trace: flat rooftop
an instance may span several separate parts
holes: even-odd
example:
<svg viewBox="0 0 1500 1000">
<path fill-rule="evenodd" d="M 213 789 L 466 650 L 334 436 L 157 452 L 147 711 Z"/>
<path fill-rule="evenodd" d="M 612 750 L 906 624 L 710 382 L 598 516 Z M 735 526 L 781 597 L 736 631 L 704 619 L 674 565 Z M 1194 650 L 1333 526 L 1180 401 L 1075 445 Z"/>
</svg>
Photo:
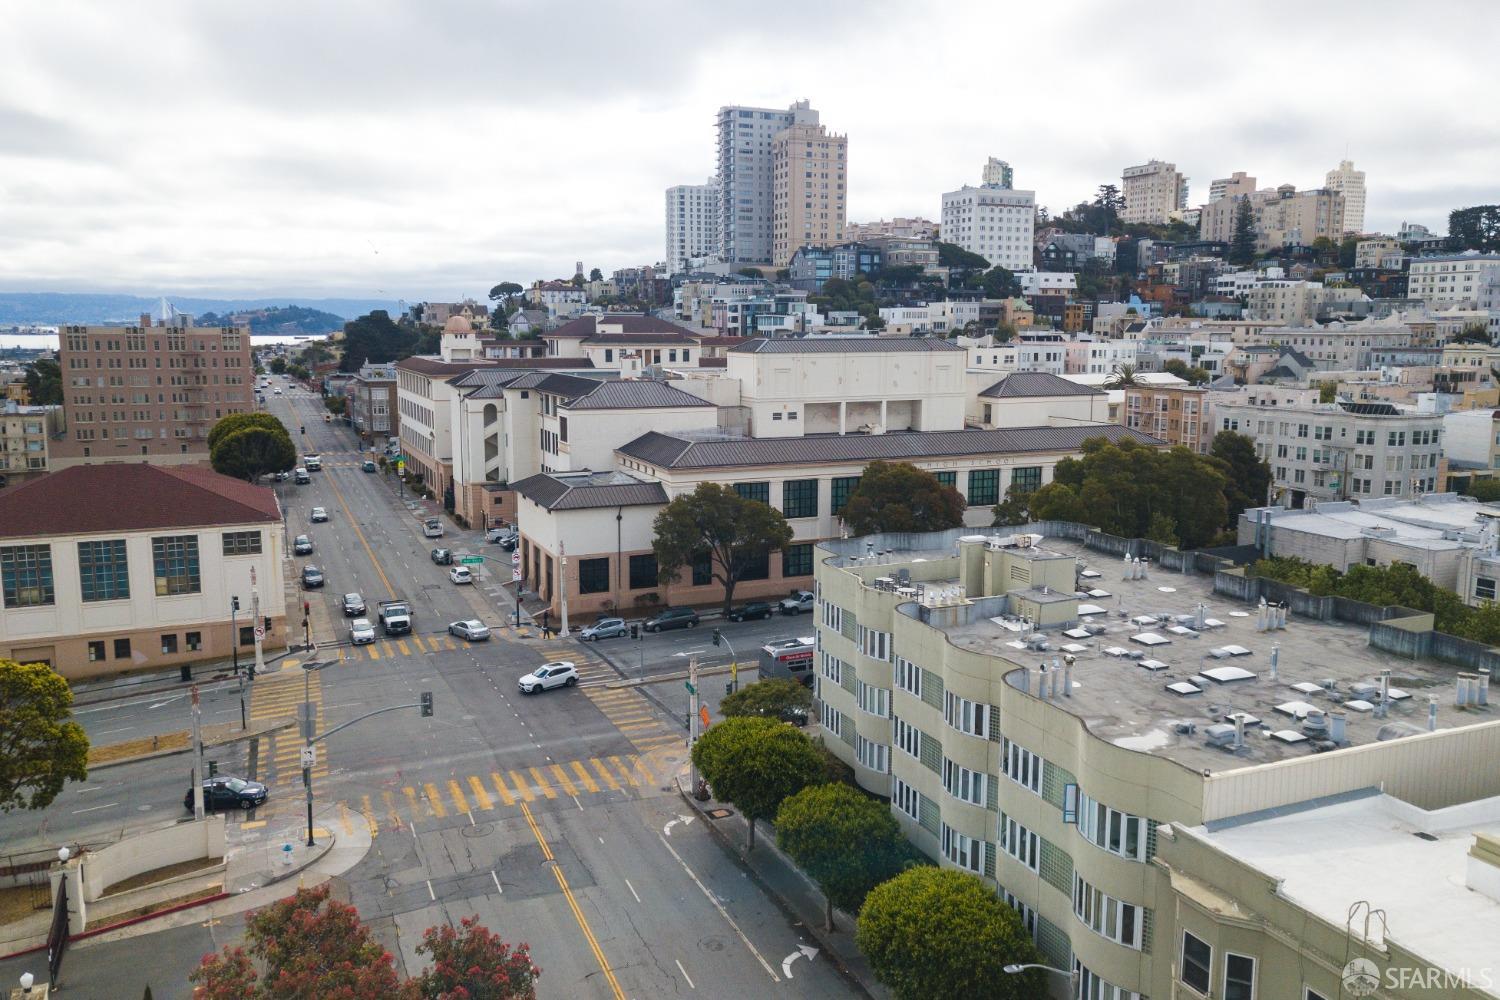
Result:
<svg viewBox="0 0 1500 1000">
<path fill-rule="evenodd" d="M 1467 885 L 1468 852 L 1477 831 L 1500 837 L 1500 798 L 1490 798 L 1427 813 L 1386 794 L 1349 795 L 1264 817 L 1191 831 L 1227 854 L 1280 880 L 1279 893 L 1336 927 L 1345 926 L 1351 906 L 1362 899 L 1388 915 L 1383 929 L 1378 919 L 1370 921 L 1371 945 L 1382 946 L 1387 938 L 1441 969 L 1470 971 L 1474 984 L 1500 997 L 1500 979 L 1492 968 L 1500 935 L 1500 901 Z M 1489 983 L 1477 978 L 1482 969 L 1490 973 Z"/>
<path fill-rule="evenodd" d="M 1472 548 L 1481 543 L 1480 532 L 1487 520 L 1500 516 L 1500 506 L 1480 503 L 1453 493 L 1427 495 L 1417 500 L 1390 498 L 1372 498 L 1355 503 L 1347 501 L 1318 503 L 1313 509 L 1270 508 L 1273 528 L 1345 540 L 1365 536 L 1417 547 L 1438 550 Z"/>
<path fill-rule="evenodd" d="M 1437 729 L 1455 728 L 1499 719 L 1500 684 L 1491 690 L 1492 705 L 1476 710 L 1455 707 L 1456 667 L 1431 661 L 1415 661 L 1369 647 L 1367 627 L 1288 617 L 1285 629 L 1257 631 L 1258 608 L 1212 592 L 1212 576 L 1180 574 L 1149 565 L 1146 579 L 1126 580 L 1122 561 L 1067 539 L 1046 537 L 1038 551 L 1068 554 L 1078 561 L 1080 594 L 1078 626 L 1095 634 L 1047 629 L 1045 649 L 1029 651 L 1016 633 L 977 613 L 969 623 L 944 629 L 952 644 L 1031 667 L 1031 690 L 1036 693 L 1039 665 L 1073 654 L 1071 693 L 1053 702 L 1083 719 L 1094 735 L 1123 747 L 1168 757 L 1201 772 L 1217 772 L 1310 755 L 1327 736 L 1304 730 L 1302 717 L 1309 708 L 1345 714 L 1345 745 L 1367 744 L 1394 733 L 1408 735 L 1427 729 L 1429 694 L 1438 697 Z M 1209 745 L 1208 727 L 1233 722 L 1233 713 L 1246 713 L 1244 746 L 1237 750 Z M 1391 670 L 1392 699 L 1385 718 L 1378 717 L 1378 683 L 1383 669 Z M 1005 679 L 1017 688 L 1025 683 L 1025 674 L 1013 670 Z M 909 561 L 910 553 L 892 553 L 893 569 Z M 1272 649 L 1277 650 L 1277 678 L 1270 677 Z M 1206 625 L 1195 627 L 1200 602 Z M 1188 683 L 1179 695 L 1169 686 Z"/>
</svg>

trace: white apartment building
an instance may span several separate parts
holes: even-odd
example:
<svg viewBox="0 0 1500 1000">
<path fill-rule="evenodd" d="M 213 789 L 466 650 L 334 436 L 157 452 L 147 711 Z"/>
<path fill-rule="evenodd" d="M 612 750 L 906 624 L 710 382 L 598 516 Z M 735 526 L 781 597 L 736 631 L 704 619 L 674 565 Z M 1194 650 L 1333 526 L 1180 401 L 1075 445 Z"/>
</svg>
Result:
<svg viewBox="0 0 1500 1000">
<path fill-rule="evenodd" d="M 1343 218 L 1341 233 L 1363 233 L 1366 201 L 1365 171 L 1355 170 L 1352 160 L 1343 160 L 1336 169 L 1328 171 L 1325 182 L 1325 188 L 1343 195 Z"/>
<path fill-rule="evenodd" d="M 1124 209 L 1121 214 L 1121 220 L 1128 223 L 1161 224 L 1168 223 L 1174 213 L 1188 209 L 1188 178 L 1177 171 L 1175 164 L 1152 160 L 1145 164 L 1123 169 L 1121 191 L 1124 201 Z"/>
<path fill-rule="evenodd" d="M 818 125 L 819 113 L 804 99 L 783 110 L 742 106 L 721 106 L 717 118 L 718 247 L 719 261 L 731 264 L 768 264 L 772 261 L 774 172 L 773 147 L 776 135 L 793 125 Z"/>
<path fill-rule="evenodd" d="M 692 270 L 694 261 L 706 261 L 717 254 L 719 247 L 717 227 L 719 223 L 719 186 L 713 178 L 703 185 L 678 185 L 667 188 L 665 196 L 665 247 L 669 273 L 675 274 Z"/>
<path fill-rule="evenodd" d="M 1228 178 L 1215 179 L 1210 184 L 1208 202 L 1211 203 L 1227 197 L 1236 198 L 1253 194 L 1256 189 L 1256 178 L 1248 176 L 1244 171 L 1236 171 Z"/>
<path fill-rule="evenodd" d="M 1242 293 L 1246 300 L 1246 317 L 1257 320 L 1307 325 L 1316 321 L 1325 309 L 1337 309 L 1340 305 L 1369 300 L 1358 288 L 1325 287 L 1322 283 L 1303 281 L 1264 281 Z"/>
<path fill-rule="evenodd" d="M 985 168 L 984 183 L 977 187 L 968 185 L 942 195 L 941 232 L 944 240 L 984 257 L 993 266 L 1002 266 L 1014 272 L 1032 267 L 1035 224 L 1035 195 L 1033 191 L 1015 190 L 1010 186 L 1011 170 L 1009 166 L 992 158 Z"/>
<path fill-rule="evenodd" d="M 1026 270 L 1014 275 L 1020 284 L 1023 296 L 1058 294 L 1073 295 L 1077 289 L 1077 274 L 1072 272 L 1053 272 Z"/>
<path fill-rule="evenodd" d="M 1404 248 L 1398 239 L 1391 237 L 1379 237 L 1359 241 L 1356 245 L 1354 267 L 1362 269 L 1368 268 L 1399 269 L 1404 255 Z"/>
<path fill-rule="evenodd" d="M 1431 310 L 1464 305 L 1489 310 L 1491 314 L 1490 325 L 1492 332 L 1500 333 L 1500 254 L 1481 254 L 1473 250 L 1457 255 L 1414 258 L 1408 267 L 1408 298 L 1424 300 Z"/>
</svg>

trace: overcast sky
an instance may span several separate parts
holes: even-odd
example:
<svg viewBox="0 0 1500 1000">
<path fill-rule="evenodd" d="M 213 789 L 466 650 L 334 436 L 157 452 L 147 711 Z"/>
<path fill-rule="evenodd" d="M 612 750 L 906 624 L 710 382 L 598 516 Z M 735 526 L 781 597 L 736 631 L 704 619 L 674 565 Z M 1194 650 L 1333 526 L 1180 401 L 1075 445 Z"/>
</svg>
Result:
<svg viewBox="0 0 1500 1000">
<path fill-rule="evenodd" d="M 941 192 L 977 180 L 986 155 L 1009 160 L 1017 182 L 1055 213 L 1150 157 L 1176 162 L 1200 203 L 1211 179 L 1244 169 L 1266 186 L 1316 187 L 1346 153 L 1368 176 L 1367 229 L 1391 231 L 1405 219 L 1443 230 L 1451 207 L 1500 201 L 1500 124 L 1493 81 L 1500 12 L 1492 2 L 1046 2 L 1042 3 L 761 0 L 755 4 L 332 0 L 252 3 L 51 0 L 0 7 L 0 289 L 377 296 L 414 300 L 484 294 L 494 282 L 571 275 L 575 259 L 605 270 L 663 259 L 665 186 L 703 182 L 713 171 L 715 109 L 727 103 L 780 107 L 805 96 L 831 129 L 849 134 L 850 219 L 939 214 Z"/>
</svg>

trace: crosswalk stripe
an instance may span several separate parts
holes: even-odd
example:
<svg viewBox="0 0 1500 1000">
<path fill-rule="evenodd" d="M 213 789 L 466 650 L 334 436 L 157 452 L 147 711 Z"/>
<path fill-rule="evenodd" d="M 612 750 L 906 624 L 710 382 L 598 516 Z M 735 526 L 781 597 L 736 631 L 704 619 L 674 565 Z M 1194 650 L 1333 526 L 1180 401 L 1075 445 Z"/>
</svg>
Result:
<svg viewBox="0 0 1500 1000">
<path fill-rule="evenodd" d="M 619 756 L 610 756 L 608 759 L 622 777 L 625 783 L 634 787 L 637 783 L 629 768 L 624 765 Z"/>
<path fill-rule="evenodd" d="M 654 721 L 649 722 L 626 725 L 617 725 L 616 728 L 621 732 L 626 732 L 639 731 L 651 729 L 658 727 L 658 723 Z"/>
<path fill-rule="evenodd" d="M 447 814 L 446 808 L 443 803 L 439 791 L 433 783 L 425 783 L 423 787 L 427 801 L 434 814 L 439 818 L 444 818 Z"/>
<path fill-rule="evenodd" d="M 644 762 L 640 757 L 632 755 L 632 759 L 637 770 L 644 778 L 644 786 L 654 785 L 656 781 L 655 777 L 647 767 Z"/>
<path fill-rule="evenodd" d="M 408 801 L 411 813 L 413 817 L 422 815 L 423 811 L 414 788 L 410 786 L 404 786 L 403 792 Z"/>
<path fill-rule="evenodd" d="M 536 767 L 530 767 L 528 770 L 535 779 L 537 784 L 537 788 L 549 799 L 556 799 L 556 794 L 540 770 Z"/>
<path fill-rule="evenodd" d="M 379 660 L 381 657 L 381 653 L 376 643 L 367 646 L 367 654 L 371 660 Z"/>
<path fill-rule="evenodd" d="M 448 650 L 455 650 L 457 647 L 452 638 L 445 635 L 440 640 L 443 647 Z"/>
<path fill-rule="evenodd" d="M 406 644 L 405 640 L 397 640 L 395 644 L 403 656 L 409 656 L 411 655 L 409 647 Z"/>
<path fill-rule="evenodd" d="M 450 795 L 456 807 L 458 812 L 465 813 L 470 812 L 467 800 L 464 795 L 461 787 L 457 781 L 451 779 L 447 782 Z"/>
<path fill-rule="evenodd" d="M 467 779 L 476 800 L 484 811 L 494 809 L 493 802 L 481 781 L 477 776 L 471 775 Z"/>
<path fill-rule="evenodd" d="M 562 767 L 556 763 L 549 766 L 555 777 L 567 793 L 571 796 L 576 796 L 578 791 L 571 781 Z"/>
<path fill-rule="evenodd" d="M 535 800 L 535 796 L 525 778 L 515 770 L 509 770 L 509 775 L 516 788 L 518 795 L 526 802 L 531 802 Z"/>
<path fill-rule="evenodd" d="M 611 722 L 618 724 L 626 724 L 652 720 L 653 716 L 649 713 L 645 712 L 638 712 L 634 714 L 616 715 L 612 714 L 608 716 Z"/>
<path fill-rule="evenodd" d="M 590 758 L 590 761 L 605 783 L 613 790 L 619 790 L 619 786 L 602 761 L 597 758 Z"/>
<path fill-rule="evenodd" d="M 413 635 L 410 640 L 419 652 L 426 652 L 423 642 L 419 636 Z"/>
<path fill-rule="evenodd" d="M 592 777 L 579 761 L 572 761 L 571 766 L 577 776 L 585 788 L 590 792 L 598 793 L 599 787 Z"/>
<path fill-rule="evenodd" d="M 338 801 L 339 818 L 340 824 L 347 838 L 353 836 L 353 827 L 351 822 L 347 805 L 343 800 Z"/>
<path fill-rule="evenodd" d="M 400 816 L 394 794 L 390 790 L 385 790 L 381 793 L 384 807 L 390 818 L 392 825 L 399 828 L 401 824 Z"/>
<path fill-rule="evenodd" d="M 682 743 L 684 736 L 672 734 L 665 734 L 660 736 L 652 737 L 641 736 L 632 740 L 635 745 L 645 751 L 657 749 L 668 746 Z"/>
<path fill-rule="evenodd" d="M 492 779 L 497 791 L 505 805 L 515 805 L 515 799 L 507 787 L 501 775 L 498 771 L 494 771 L 491 775 Z"/>
<path fill-rule="evenodd" d="M 367 793 L 361 796 L 361 812 L 369 825 L 372 837 L 378 835 L 378 829 L 379 825 L 373 810 L 370 797 Z"/>
</svg>

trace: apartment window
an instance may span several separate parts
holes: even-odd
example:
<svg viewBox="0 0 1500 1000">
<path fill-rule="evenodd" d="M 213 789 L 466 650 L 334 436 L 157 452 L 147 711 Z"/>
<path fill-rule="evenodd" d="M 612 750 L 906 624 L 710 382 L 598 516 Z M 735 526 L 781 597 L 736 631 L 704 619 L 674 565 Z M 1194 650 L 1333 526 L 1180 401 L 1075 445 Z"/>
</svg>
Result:
<svg viewBox="0 0 1500 1000">
<path fill-rule="evenodd" d="M 239 626 L 238 645 L 243 646 L 250 646 L 254 645 L 253 625 Z"/>
<path fill-rule="evenodd" d="M 1092 799 L 1086 795 L 1080 793 L 1079 800 L 1078 828 L 1081 834 L 1103 850 L 1131 860 L 1144 861 L 1147 823 L 1146 819 L 1116 810 Z"/>
<path fill-rule="evenodd" d="M 899 718 L 893 718 L 893 733 L 895 744 L 898 748 L 914 758 L 920 759 L 921 732 L 915 727 Z"/>
<path fill-rule="evenodd" d="M 920 795 L 914 788 L 896 777 L 893 781 L 892 803 L 896 808 L 911 819 L 920 820 Z"/>
<path fill-rule="evenodd" d="M 788 518 L 816 517 L 818 513 L 818 479 L 803 479 L 801 480 L 788 480 L 783 483 L 783 515 Z"/>
<path fill-rule="evenodd" d="M 694 586 L 704 586 L 712 583 L 712 558 L 710 553 L 704 552 L 697 555 L 693 561 L 692 568 L 692 582 Z"/>
<path fill-rule="evenodd" d="M 603 593 L 609 590 L 609 557 L 582 559 L 578 560 L 579 584 L 579 594 Z"/>
<path fill-rule="evenodd" d="M 1255 984 L 1256 962 L 1255 958 L 1226 952 L 1223 996 L 1225 1000 L 1255 1000 Z"/>
<path fill-rule="evenodd" d="M 260 554 L 262 550 L 261 531 L 253 531 L 227 532 L 223 534 L 223 555 L 230 556 Z"/>
<path fill-rule="evenodd" d="M 944 717 L 949 726 L 961 732 L 986 739 L 988 738 L 988 705 L 975 703 L 946 691 Z"/>
<path fill-rule="evenodd" d="M 920 698 L 922 689 L 922 668 L 898 656 L 895 659 L 895 669 L 894 674 L 896 687 Z"/>
<path fill-rule="evenodd" d="M 6 608 L 49 606 L 54 604 L 54 585 L 49 545 L 0 546 L 0 580 L 3 584 L 3 601 Z"/>
<path fill-rule="evenodd" d="M 838 606 L 828 602 L 823 602 L 822 624 L 834 632 L 841 632 L 843 609 Z"/>
<path fill-rule="evenodd" d="M 834 735 L 841 735 L 843 715 L 824 701 L 821 707 L 821 721 L 824 728 Z"/>
<path fill-rule="evenodd" d="M 202 638 L 200 632 L 186 632 L 184 641 L 186 649 L 191 652 L 201 651 L 202 645 Z"/>
<path fill-rule="evenodd" d="M 1025 748 L 1007 739 L 1004 743 L 1003 769 L 1008 777 L 1034 793 L 1040 794 L 1042 775 L 1043 759 Z"/>
<path fill-rule="evenodd" d="M 161 637 L 161 650 L 163 655 L 169 655 L 178 653 L 178 636 L 175 634 L 163 634 Z"/>
<path fill-rule="evenodd" d="M 1112 985 L 1084 966 L 1075 958 L 1073 967 L 1078 984 L 1078 990 L 1076 997 L 1080 1000 L 1141 1000 L 1140 994 Z"/>
<path fill-rule="evenodd" d="M 791 545 L 782 553 L 782 560 L 783 564 L 782 573 L 783 577 L 792 577 L 812 575 L 814 571 L 813 560 L 813 543 L 800 543 Z"/>
<path fill-rule="evenodd" d="M 654 587 L 658 584 L 658 567 L 655 555 L 651 553 L 631 555 L 629 562 L 629 589 L 644 589 Z"/>
<path fill-rule="evenodd" d="M 1212 957 L 1212 950 L 1209 944 L 1184 930 L 1183 936 L 1181 969 L 1180 976 L 1182 982 L 1202 994 L 1207 995 L 1210 988 L 1210 973 Z"/>
<path fill-rule="evenodd" d="M 889 660 L 891 649 L 891 637 L 890 633 L 858 626 L 857 639 L 858 644 L 865 655 L 876 659 Z"/>
<path fill-rule="evenodd" d="M 152 538 L 152 546 L 156 595 L 161 597 L 201 593 L 198 544 L 197 535 L 165 536 Z"/>
<path fill-rule="evenodd" d="M 983 860 L 982 841 L 971 838 L 956 831 L 945 823 L 942 827 L 942 850 L 945 857 L 956 866 L 977 874 L 983 872 Z"/>
<path fill-rule="evenodd" d="M 747 482 L 734 484 L 734 488 L 739 496 L 744 499 L 757 501 L 769 505 L 770 495 L 770 483 L 765 481 L 758 482 Z"/>
<path fill-rule="evenodd" d="M 856 679 L 856 698 L 859 708 L 866 713 L 882 718 L 890 717 L 890 689 L 867 684 L 863 681 Z"/>
<path fill-rule="evenodd" d="M 1141 948 L 1140 935 L 1142 927 L 1141 910 L 1139 906 L 1118 900 L 1091 886 L 1075 872 L 1073 907 L 1075 915 L 1084 925 L 1107 939 L 1132 948 Z"/>
<path fill-rule="evenodd" d="M 1000 848 L 1033 872 L 1039 872 L 1039 836 L 1008 816 L 1002 815 L 1000 825 Z"/>
<path fill-rule="evenodd" d="M 741 557 L 741 571 L 738 579 L 744 581 L 764 580 L 769 578 L 769 550 L 763 550 L 758 553 L 750 553 Z"/>
<path fill-rule="evenodd" d="M 824 651 L 820 651 L 821 662 L 820 671 L 824 677 L 830 680 L 835 684 L 842 684 L 842 671 L 845 665 L 842 661 Z"/>
<path fill-rule="evenodd" d="M 869 769 L 881 773 L 889 773 L 889 746 L 869 740 L 861 735 L 856 735 L 856 752 L 859 763 Z"/>
<path fill-rule="evenodd" d="M 981 807 L 987 805 L 986 786 L 986 778 L 984 774 L 964 767 L 945 757 L 943 761 L 943 781 L 945 790 L 952 796 L 961 800 Z"/>
<path fill-rule="evenodd" d="M 113 641 L 113 654 L 115 659 L 131 659 L 131 644 L 129 638 L 118 638 Z"/>
<path fill-rule="evenodd" d="M 1330 999 L 1310 988 L 1304 987 L 1304 993 L 1303 1000 L 1330 1000 Z"/>
<path fill-rule="evenodd" d="M 88 657 L 88 662 L 98 662 L 103 661 L 106 657 L 106 649 L 105 642 L 101 640 L 89 641 L 87 645 Z"/>
<path fill-rule="evenodd" d="M 841 514 L 848 500 L 849 496 L 859 484 L 861 477 L 855 476 L 851 477 L 839 477 L 831 480 L 831 512 L 836 516 Z"/>
<path fill-rule="evenodd" d="M 969 506 L 978 506 L 993 505 L 999 502 L 999 469 L 978 469 L 969 471 L 967 501 Z"/>
<path fill-rule="evenodd" d="M 125 599 L 130 596 L 126 544 L 122 539 L 78 543 L 82 602 L 91 602 L 120 599 Z"/>
<path fill-rule="evenodd" d="M 956 487 L 956 481 L 957 473 L 954 471 L 940 471 L 932 473 L 941 485 L 951 487 Z"/>
<path fill-rule="evenodd" d="M 1042 481 L 1042 467 L 1020 467 L 1012 470 L 1010 490 L 1016 494 L 1033 492 L 1040 488 Z"/>
</svg>

